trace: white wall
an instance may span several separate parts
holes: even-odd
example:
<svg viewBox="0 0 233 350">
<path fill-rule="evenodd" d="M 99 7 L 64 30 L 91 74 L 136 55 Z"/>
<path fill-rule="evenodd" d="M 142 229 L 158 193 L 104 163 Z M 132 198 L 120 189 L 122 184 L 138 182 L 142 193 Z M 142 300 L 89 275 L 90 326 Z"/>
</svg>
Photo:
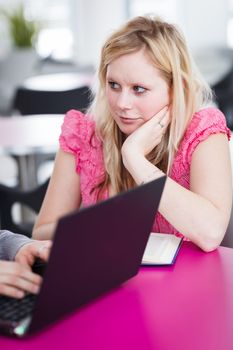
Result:
<svg viewBox="0 0 233 350">
<path fill-rule="evenodd" d="M 230 14 L 229 9 L 229 0 L 177 0 L 179 22 L 180 22 L 185 32 L 188 41 L 190 45 L 193 49 L 198 49 L 212 47 L 226 47 L 226 25 Z"/>
<path fill-rule="evenodd" d="M 75 34 L 75 60 L 81 64 L 97 64 L 99 57 L 100 49 L 104 40 L 109 33 L 116 28 L 127 19 L 127 7 L 126 0 L 70 0 L 66 2 L 72 7 L 72 15 L 71 22 L 73 30 Z M 226 25 L 229 14 L 229 0 L 173 0 L 177 7 L 178 21 L 185 33 L 191 47 L 195 50 L 212 47 L 226 47 Z M 1 51 L 7 43 L 6 36 L 0 22 L 0 57 Z M 21 0 L 0 0 L 0 6 L 7 4 L 8 8 Z M 156 11 L 156 0 L 153 0 L 154 6 Z M 22 0 L 26 3 L 29 0 Z"/>
<path fill-rule="evenodd" d="M 178 8 L 178 20 L 183 30 L 192 53 L 197 64 L 204 77 L 210 85 L 214 85 L 217 82 L 228 72 L 232 65 L 232 55 L 227 46 L 227 24 L 231 14 L 230 11 L 230 4 L 229 0 L 176 0 Z"/>
<path fill-rule="evenodd" d="M 122 23 L 126 20 L 126 5 L 125 0 L 73 0 L 73 5 L 74 9 L 72 21 L 72 27 L 76 37 L 75 40 L 75 58 L 78 63 L 83 64 L 97 64 L 99 59 L 100 49 L 106 37 Z"/>
<path fill-rule="evenodd" d="M 116 28 L 127 19 L 126 0 L 72 0 L 74 9 L 72 21 L 72 25 L 75 35 L 75 57 L 77 62 L 81 64 L 97 64 L 99 57 L 100 49 L 104 40 L 109 33 Z M 176 0 L 177 7 L 178 21 L 185 34 L 189 44 L 193 51 L 199 51 L 205 48 L 226 47 L 226 25 L 229 14 L 229 0 Z M 154 4 L 156 10 L 156 0 Z"/>
</svg>

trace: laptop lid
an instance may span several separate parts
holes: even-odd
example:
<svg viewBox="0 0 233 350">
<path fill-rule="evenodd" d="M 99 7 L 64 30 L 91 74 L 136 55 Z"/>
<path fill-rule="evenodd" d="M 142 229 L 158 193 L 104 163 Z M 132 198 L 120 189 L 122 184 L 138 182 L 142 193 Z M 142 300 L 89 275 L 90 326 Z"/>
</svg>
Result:
<svg viewBox="0 0 233 350">
<path fill-rule="evenodd" d="M 118 195 L 91 207 L 81 209 L 60 219 L 56 229 L 53 246 L 44 276 L 40 292 L 37 298 L 32 318 L 30 324 L 25 323 L 25 331 L 30 334 L 57 320 L 68 313 L 74 310 L 129 279 L 137 274 L 148 239 L 164 186 L 166 178 L 165 176 Z M 20 336 L 25 333 L 21 325 Z"/>
</svg>

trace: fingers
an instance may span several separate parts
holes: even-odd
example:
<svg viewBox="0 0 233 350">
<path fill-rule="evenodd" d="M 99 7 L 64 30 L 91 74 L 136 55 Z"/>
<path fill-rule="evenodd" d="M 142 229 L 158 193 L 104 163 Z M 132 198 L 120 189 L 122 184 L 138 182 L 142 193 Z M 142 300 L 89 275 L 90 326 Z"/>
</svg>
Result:
<svg viewBox="0 0 233 350">
<path fill-rule="evenodd" d="M 5 284 L 4 284 L 0 282 L 0 295 L 2 295 L 18 299 L 24 298 L 25 294 L 23 291 L 16 288 L 12 286 Z"/>
<path fill-rule="evenodd" d="M 21 264 L 25 266 L 27 269 L 31 270 L 31 266 L 32 266 L 35 260 L 35 258 L 32 253 L 28 251 L 28 248 L 26 251 L 21 248 L 18 252 L 15 257 L 15 261 L 16 261 Z"/>
<path fill-rule="evenodd" d="M 157 124 L 161 123 L 163 125 L 168 125 L 170 121 L 170 115 L 168 106 L 166 106 L 163 108 L 158 112 L 151 117 L 148 121 L 149 123 L 154 124 L 152 123 Z"/>
<path fill-rule="evenodd" d="M 169 112 L 166 112 L 160 120 L 158 120 L 158 127 L 159 125 L 162 130 L 162 133 L 166 133 L 165 132 L 170 122 Z"/>
<path fill-rule="evenodd" d="M 158 122 L 158 120 L 162 120 L 167 113 L 168 111 L 168 107 L 167 105 L 163 107 L 160 111 L 153 115 L 151 119 L 156 119 Z"/>
<path fill-rule="evenodd" d="M 169 107 L 167 105 L 165 106 L 157 113 L 156 114 L 157 118 L 159 119 L 163 119 L 163 118 L 166 114 L 168 111 Z"/>
<path fill-rule="evenodd" d="M 39 247 L 37 249 L 37 256 L 41 259 L 45 261 L 47 261 L 49 257 L 50 251 L 52 245 L 52 241 L 41 241 L 43 242 L 38 242 Z"/>
<path fill-rule="evenodd" d="M 166 123 L 169 122 L 170 118 L 168 106 L 165 106 L 160 112 L 155 115 L 157 120 L 157 121 L 165 123 L 166 121 Z"/>
<path fill-rule="evenodd" d="M 42 279 L 39 275 L 35 274 L 29 270 L 23 265 L 17 262 L 2 261 L 0 265 L 0 294 L 11 296 L 17 298 L 22 298 L 25 294 L 25 292 L 36 294 L 38 293 L 42 280 Z"/>
<path fill-rule="evenodd" d="M 20 248 L 15 257 L 15 260 L 20 263 L 25 265 L 32 266 L 36 258 L 39 258 L 45 261 L 47 261 L 49 257 L 50 251 L 52 245 L 52 241 L 37 241 L 35 240 L 30 243 L 26 244 L 21 248 Z"/>
<path fill-rule="evenodd" d="M 154 125 L 157 129 L 157 130 L 163 134 L 165 133 L 168 126 L 170 122 L 170 115 L 168 107 L 166 106 L 159 112 L 157 114 L 153 116 L 151 120 Z"/>
</svg>

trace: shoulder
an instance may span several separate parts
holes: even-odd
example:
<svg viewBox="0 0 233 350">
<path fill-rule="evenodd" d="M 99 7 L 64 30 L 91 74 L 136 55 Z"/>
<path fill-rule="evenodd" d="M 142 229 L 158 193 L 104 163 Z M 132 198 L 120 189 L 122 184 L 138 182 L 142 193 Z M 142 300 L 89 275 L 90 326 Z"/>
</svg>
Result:
<svg viewBox="0 0 233 350">
<path fill-rule="evenodd" d="M 194 114 L 188 127 L 186 132 L 188 136 L 190 134 L 194 131 L 198 132 L 202 132 L 204 130 L 209 130 L 210 133 L 217 132 L 223 132 L 229 134 L 229 129 L 227 128 L 226 121 L 224 114 L 218 109 L 213 107 L 209 107 L 200 110 Z"/>
<path fill-rule="evenodd" d="M 64 118 L 64 121 L 61 128 L 61 134 L 59 140 L 61 148 L 65 151 L 76 153 L 77 148 L 81 147 L 83 142 L 89 142 L 95 133 L 95 123 L 92 116 L 88 114 L 85 114 L 77 110 L 71 110 L 67 112 Z"/>
<path fill-rule="evenodd" d="M 190 163 L 192 155 L 198 144 L 208 138 L 211 134 L 223 133 L 227 135 L 228 139 L 230 139 L 231 133 L 226 124 L 226 120 L 224 115 L 218 108 L 209 107 L 200 110 L 194 114 L 186 130 L 185 134 L 181 143 L 181 149 L 186 161 Z"/>
<path fill-rule="evenodd" d="M 85 114 L 77 110 L 71 110 L 66 113 L 62 127 L 62 134 L 66 134 L 70 135 L 75 134 L 79 134 L 83 135 L 83 132 L 85 137 L 88 136 L 85 134 L 89 134 L 94 131 L 95 127 L 95 123 L 92 116 L 88 114 Z"/>
</svg>

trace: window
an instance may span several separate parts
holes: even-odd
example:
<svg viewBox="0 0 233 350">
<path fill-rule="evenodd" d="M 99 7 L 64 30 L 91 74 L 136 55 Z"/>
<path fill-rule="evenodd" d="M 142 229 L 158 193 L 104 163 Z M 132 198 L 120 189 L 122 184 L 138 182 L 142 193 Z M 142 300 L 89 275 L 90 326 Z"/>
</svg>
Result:
<svg viewBox="0 0 233 350">
<path fill-rule="evenodd" d="M 227 24 L 227 45 L 229 48 L 233 48 L 233 0 L 228 0 L 229 8 L 229 18 Z"/>
<path fill-rule="evenodd" d="M 73 36 L 71 26 L 71 22 L 72 0 L 42 0 L 38 1 L 32 0 L 24 0 L 26 16 L 30 19 L 37 20 L 41 27 L 39 32 L 37 45 L 36 47 L 39 55 L 43 57 L 50 56 L 55 59 L 70 59 L 73 54 Z"/>
<path fill-rule="evenodd" d="M 175 22 L 177 21 L 177 15 L 178 17 L 177 11 L 176 0 L 142 0 L 144 1 L 138 0 L 128 0 L 128 11 L 129 17 L 132 17 L 140 15 L 150 14 L 154 14 L 160 16 L 164 19 L 168 21 Z"/>
</svg>

